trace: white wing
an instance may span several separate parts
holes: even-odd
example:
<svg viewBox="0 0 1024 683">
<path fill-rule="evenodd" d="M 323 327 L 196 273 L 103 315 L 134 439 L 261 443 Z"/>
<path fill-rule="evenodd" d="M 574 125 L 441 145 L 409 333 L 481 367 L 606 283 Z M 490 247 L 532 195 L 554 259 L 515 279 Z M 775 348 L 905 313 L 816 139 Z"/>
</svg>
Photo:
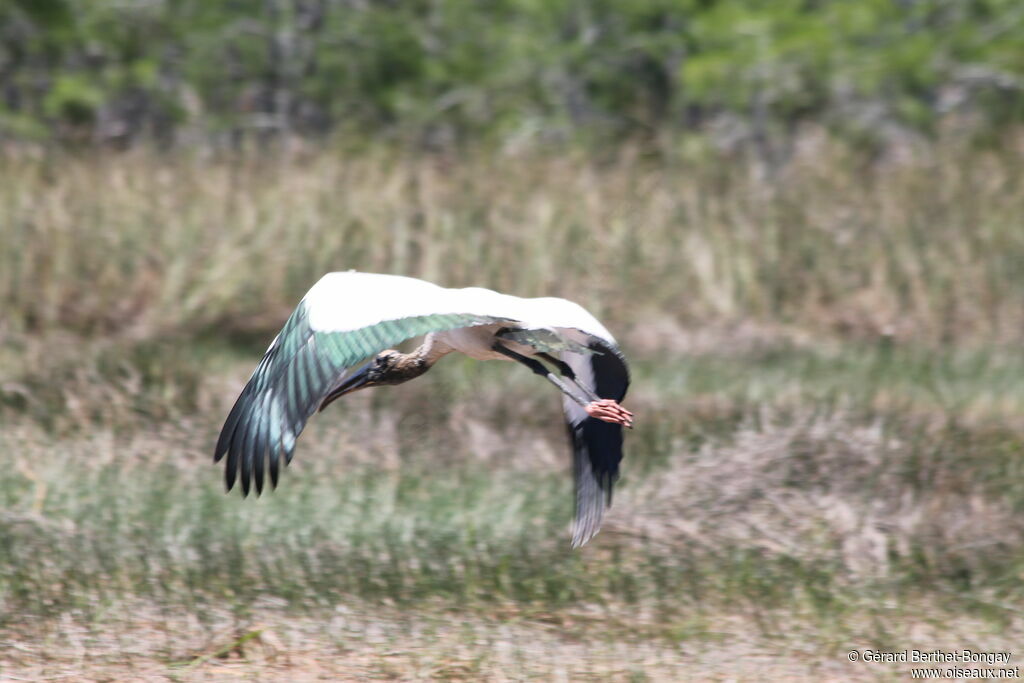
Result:
<svg viewBox="0 0 1024 683">
<path fill-rule="evenodd" d="M 614 347 L 614 339 L 598 321 L 578 304 L 557 298 L 523 299 L 480 288 L 446 289 L 415 278 L 354 272 L 330 273 L 317 282 L 301 301 L 271 345 L 236 402 L 223 427 L 213 456 L 216 462 L 227 455 L 225 478 L 229 490 L 239 476 L 244 494 L 254 482 L 258 494 L 262 490 L 265 464 L 269 464 L 270 482 L 276 486 L 281 458 L 290 463 L 297 438 L 306 422 L 348 368 L 410 337 L 459 328 L 507 322 L 528 328 L 566 329 L 584 340 L 597 339 Z"/>
<path fill-rule="evenodd" d="M 310 310 L 309 322 L 313 329 L 326 332 L 349 331 L 373 326 L 383 321 L 437 314 L 472 314 L 520 322 L 525 328 L 572 328 L 600 338 L 613 345 L 615 340 L 605 327 L 579 304 L 560 298 L 521 298 L 482 288 L 447 289 L 423 280 L 409 277 L 348 271 L 327 274 L 311 288 L 303 300 Z"/>
</svg>

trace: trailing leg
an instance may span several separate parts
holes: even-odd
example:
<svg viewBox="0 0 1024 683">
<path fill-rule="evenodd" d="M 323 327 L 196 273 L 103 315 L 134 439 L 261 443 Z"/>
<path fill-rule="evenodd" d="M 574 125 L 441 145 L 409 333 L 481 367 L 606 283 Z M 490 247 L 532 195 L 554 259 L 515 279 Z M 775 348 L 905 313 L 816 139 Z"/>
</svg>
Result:
<svg viewBox="0 0 1024 683">
<path fill-rule="evenodd" d="M 518 353 L 497 342 L 492 346 L 494 350 L 526 366 L 533 372 L 543 377 L 555 385 L 563 393 L 583 408 L 590 416 L 604 421 L 631 427 L 633 415 L 612 399 L 602 399 L 587 388 L 582 386 L 575 380 L 575 376 L 570 367 L 566 364 L 542 353 L 538 354 L 554 361 L 556 365 L 575 386 L 587 394 L 586 398 L 575 391 L 536 359 Z"/>
<path fill-rule="evenodd" d="M 581 392 L 589 398 L 591 402 L 595 402 L 604 400 L 588 387 L 578 381 L 572 368 L 565 362 L 545 352 L 539 352 L 536 355 L 555 366 L 563 376 L 570 380 Z"/>
</svg>

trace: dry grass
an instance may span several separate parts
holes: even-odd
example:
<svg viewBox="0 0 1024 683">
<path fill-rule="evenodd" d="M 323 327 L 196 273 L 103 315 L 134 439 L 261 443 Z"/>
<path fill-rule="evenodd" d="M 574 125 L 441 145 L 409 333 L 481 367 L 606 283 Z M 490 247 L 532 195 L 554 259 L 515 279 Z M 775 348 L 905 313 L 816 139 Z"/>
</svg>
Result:
<svg viewBox="0 0 1024 683">
<path fill-rule="evenodd" d="M 400 425 L 415 420 L 432 389 L 460 392 L 456 368 L 377 405 L 367 395 L 306 432 L 301 453 L 277 492 L 256 502 L 224 496 L 205 452 L 217 416 L 126 438 L 104 430 L 57 440 L 25 424 L 5 431 L 0 448 L 14 456 L 14 471 L 4 478 L 0 544 L 12 559 L 1 573 L 6 619 L 0 628 L 5 676 L 216 679 L 236 676 L 488 680 L 607 678 L 613 680 L 677 680 L 681 677 L 763 680 L 873 679 L 902 672 L 852 667 L 842 659 L 851 647 L 1012 649 L 1024 631 L 1020 605 L 1019 447 L 1021 435 L 893 423 L 848 412 L 786 415 L 771 407 L 716 429 L 706 406 L 679 417 L 691 423 L 663 453 L 652 430 L 672 417 L 654 412 L 632 441 L 626 479 L 604 532 L 578 555 L 567 549 L 568 489 L 554 431 L 539 423 L 503 436 L 501 418 L 460 401 L 462 415 L 478 426 L 465 432 L 453 413 L 422 449 L 396 435 Z M 513 380 L 507 401 L 529 403 L 530 377 Z M 489 454 L 469 450 L 481 438 L 512 444 Z"/>
<path fill-rule="evenodd" d="M 769 408 L 739 424 L 728 444 L 707 443 L 687 456 L 677 457 L 669 469 L 628 490 L 622 512 L 608 528 L 629 538 L 649 540 L 677 549 L 688 548 L 690 553 L 726 554 L 740 548 L 759 557 L 784 557 L 826 573 L 829 584 L 893 579 L 905 571 L 922 582 L 946 579 L 955 582 L 1017 569 L 1024 528 L 1016 509 L 1024 467 L 1012 454 L 1024 446 L 1018 433 L 966 434 L 952 426 L 893 428 L 880 417 L 866 423 L 841 413 L 822 414 L 808 411 L 782 417 Z M 1006 476 L 1001 484 L 982 486 L 981 482 Z M 991 451 L 992 447 L 1007 449 L 1001 459 Z"/>
<path fill-rule="evenodd" d="M 0 459 L 0 676 L 121 678 L 338 677 L 471 680 L 607 678 L 613 680 L 886 678 L 901 672 L 850 667 L 843 657 L 852 647 L 1010 649 L 1023 633 L 1024 359 L 1024 252 L 1022 166 L 1016 158 L 939 145 L 929 155 L 866 168 L 844 151 L 817 140 L 782 175 L 768 180 L 740 160 L 647 159 L 626 150 L 613 159 L 482 156 L 459 160 L 370 154 L 351 160 L 325 153 L 233 161 L 140 153 L 89 159 L 6 157 L 0 163 Z M 580 553 L 569 552 L 570 485 L 555 396 L 515 368 L 450 359 L 415 384 L 353 396 L 311 424 L 278 492 L 254 502 L 225 496 L 208 455 L 220 422 L 270 337 L 302 292 L 324 271 L 347 268 L 416 274 L 451 285 L 481 284 L 525 295 L 557 293 L 582 301 L 608 321 L 633 362 L 637 428 L 629 437 L 624 479 L 604 532 Z"/>
<path fill-rule="evenodd" d="M 972 341 L 1018 343 L 1024 326 L 1021 310 L 1024 194 L 1016 140 L 1001 156 L 944 144 L 928 155 L 871 166 L 821 140 L 809 142 L 789 169 L 768 181 L 742 160 L 652 160 L 625 151 L 613 159 L 481 156 L 465 159 L 410 158 L 385 153 L 348 158 L 321 152 L 232 161 L 143 153 L 87 158 L 0 158 L 0 293 L 8 332 L 62 330 L 136 338 L 219 329 L 272 331 L 296 300 L 323 272 L 350 268 L 420 276 L 449 285 L 484 284 L 521 295 L 560 294 L 578 298 L 621 329 L 648 325 L 652 319 L 703 324 L 716 320 L 779 322 L 813 332 L 929 342 Z"/>
<path fill-rule="evenodd" d="M 37 631 L 7 632 L 0 667 L 7 680 L 395 680 L 506 681 L 539 680 L 677 681 L 681 680 L 734 681 L 800 681 L 907 680 L 909 665 L 851 664 L 845 656 L 847 649 L 877 646 L 870 635 L 878 628 L 866 620 L 853 626 L 843 642 L 823 643 L 820 632 L 807 629 L 799 622 L 778 625 L 780 630 L 769 638 L 749 612 L 701 614 L 674 625 L 684 635 L 673 640 L 651 637 L 643 618 L 624 621 L 584 612 L 550 615 L 505 611 L 489 617 L 446 612 L 410 614 L 389 608 L 342 605 L 314 617 L 282 614 L 280 606 L 265 603 L 243 622 L 225 611 L 204 625 L 189 614 L 133 603 L 130 632 L 122 621 L 83 623 L 69 619 L 56 622 L 42 638 Z M 924 602 L 883 614 L 893 641 L 933 648 L 1013 651 L 1019 637 L 968 616 L 949 621 L 947 614 Z"/>
</svg>

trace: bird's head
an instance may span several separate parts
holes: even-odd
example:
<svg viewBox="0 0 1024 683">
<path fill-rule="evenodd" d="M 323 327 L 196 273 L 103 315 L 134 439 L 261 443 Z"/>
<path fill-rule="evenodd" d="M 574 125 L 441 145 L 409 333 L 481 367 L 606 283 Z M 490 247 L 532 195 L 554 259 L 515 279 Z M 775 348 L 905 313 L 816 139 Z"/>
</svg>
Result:
<svg viewBox="0 0 1024 683">
<path fill-rule="evenodd" d="M 390 349 L 378 353 L 369 361 L 346 378 L 332 394 L 333 399 L 360 389 L 371 387 L 398 384 L 421 374 L 425 369 L 422 359 Z"/>
<path fill-rule="evenodd" d="M 362 386 L 374 386 L 396 384 L 402 369 L 404 354 L 392 349 L 388 349 L 377 354 L 365 367 L 366 381 Z"/>
</svg>

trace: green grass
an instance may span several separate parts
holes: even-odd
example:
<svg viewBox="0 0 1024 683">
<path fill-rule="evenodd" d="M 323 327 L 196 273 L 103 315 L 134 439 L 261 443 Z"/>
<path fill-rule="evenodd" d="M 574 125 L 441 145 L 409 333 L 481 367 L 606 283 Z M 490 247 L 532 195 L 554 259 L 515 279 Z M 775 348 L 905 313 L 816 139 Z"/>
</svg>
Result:
<svg viewBox="0 0 1024 683">
<path fill-rule="evenodd" d="M 936 527 L 919 518 L 906 529 L 887 529 L 892 546 L 867 574 L 893 591 L 902 583 L 927 582 L 954 588 L 997 587 L 1019 593 L 1017 572 L 1024 558 L 1011 542 L 1022 530 L 1012 517 L 1024 507 L 1024 473 L 1017 455 L 1024 441 L 1003 410 L 1020 406 L 1019 386 L 1004 386 L 987 378 L 1019 371 L 1021 359 L 936 358 L 896 363 L 900 351 L 821 354 L 790 349 L 770 356 L 679 358 L 670 363 L 637 362 L 639 428 L 632 433 L 620 503 L 613 509 L 610 538 L 583 554 L 569 551 L 564 531 L 572 510 L 565 468 L 521 450 L 540 439 L 562 458 L 555 403 L 530 377 L 509 367 L 452 362 L 417 386 L 392 391 L 319 417 L 303 438 L 296 463 L 285 473 L 280 490 L 253 501 L 223 495 L 220 470 L 206 461 L 219 412 L 192 421 L 193 433 L 178 427 L 152 438 L 78 435 L 57 439 L 38 429 L 16 429 L 0 446 L 16 463 L 1 480 L 4 551 L 18 562 L 2 567 L 2 594 L 8 613 L 58 614 L 124 593 L 195 606 L 210 600 L 243 606 L 266 594 L 308 609 L 348 598 L 398 603 L 439 602 L 466 609 L 508 602 L 557 608 L 592 603 L 648 603 L 677 612 L 697 602 L 730 603 L 751 598 L 776 607 L 795 597 L 842 603 L 844 592 L 859 589 L 840 546 L 845 539 L 820 532 L 768 551 L 736 524 L 766 493 L 837 496 L 853 513 L 868 516 L 902 496 L 905 516 L 950 503 L 949 512 L 934 511 Z M 704 498 L 703 521 L 723 525 L 695 546 L 693 538 L 638 534 L 644 521 L 667 526 L 693 512 L 694 497 Z M 965 423 L 935 399 L 925 380 L 939 374 L 953 395 L 973 396 L 983 384 L 990 389 L 976 403 L 999 408 Z M 362 443 L 377 441 L 387 418 L 416 437 L 397 441 L 397 462 L 373 464 Z M 954 518 L 975 527 L 971 541 L 1005 548 L 999 554 L 974 561 L 955 546 L 964 538 L 937 528 Z M 475 461 L 459 420 L 481 421 L 496 452 L 490 462 Z M 481 416 L 465 412 L 481 385 L 500 386 L 505 390 Z M 775 539 L 786 536 L 786 506 L 799 511 L 806 501 L 786 501 L 778 514 L 759 521 Z M 750 467 L 726 485 L 710 470 L 716 460 Z M 541 415 L 505 425 L 513 406 Z M 440 395 L 449 403 L 423 418 L 422 405 Z M 980 495 L 990 509 L 954 509 Z M 827 511 L 813 506 L 820 524 L 828 527 Z M 886 372 L 871 376 L 878 363 L 890 363 Z M 665 491 L 686 493 L 674 501 Z"/>
</svg>

